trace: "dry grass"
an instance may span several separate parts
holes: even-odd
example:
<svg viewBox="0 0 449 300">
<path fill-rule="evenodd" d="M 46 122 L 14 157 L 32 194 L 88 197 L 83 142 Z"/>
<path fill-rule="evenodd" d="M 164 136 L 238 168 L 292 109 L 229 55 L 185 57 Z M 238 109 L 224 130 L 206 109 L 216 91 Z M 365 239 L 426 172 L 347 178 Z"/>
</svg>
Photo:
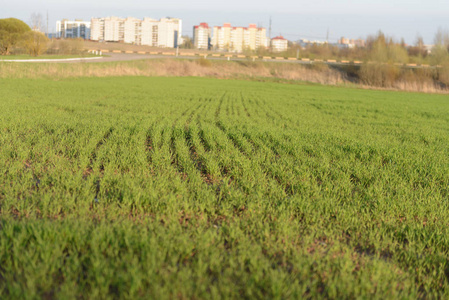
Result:
<svg viewBox="0 0 449 300">
<path fill-rule="evenodd" d="M 300 65 L 288 64 L 277 64 L 245 62 L 227 62 L 207 61 L 207 64 L 199 60 L 184 60 L 163 59 L 159 60 L 146 60 L 127 62 L 103 63 L 84 63 L 68 64 L 40 63 L 24 63 L 20 64 L 12 63 L 0 63 L 0 78 L 56 78 L 89 77 L 128 76 L 173 76 L 182 77 L 187 76 L 204 77 L 227 78 L 257 77 L 276 78 L 290 80 L 307 81 L 325 84 L 340 84 L 346 81 L 342 73 L 331 69 L 321 70 L 315 70 L 309 69 Z"/>
<path fill-rule="evenodd" d="M 408 81 L 402 80 L 395 83 L 394 82 L 393 88 L 399 90 L 412 91 L 428 93 L 448 93 L 449 91 L 446 89 L 440 88 L 442 87 L 432 81 Z"/>
<path fill-rule="evenodd" d="M 330 85 L 337 85 L 354 86 L 354 81 L 349 80 L 345 72 L 332 69 L 326 65 L 308 66 L 295 64 L 242 61 L 209 61 L 205 63 L 200 60 L 182 60 L 168 59 L 113 62 L 109 63 L 78 63 L 66 64 L 44 63 L 0 63 L 0 78 L 45 78 L 58 79 L 82 77 L 138 76 L 183 77 L 210 77 L 224 79 L 239 79 L 258 80 L 262 78 L 267 80 L 302 81 Z M 448 93 L 447 89 L 443 88 L 432 80 L 417 80 L 418 78 L 402 78 L 391 85 L 387 89 L 432 93 Z M 386 87 L 374 87 L 369 85 L 355 84 L 358 87 L 371 89 L 375 88 L 384 89 Z"/>
<path fill-rule="evenodd" d="M 173 48 L 167 48 L 155 47 L 144 45 L 137 45 L 121 43 L 113 42 L 104 42 L 88 41 L 84 41 L 84 50 L 107 50 L 111 51 L 115 50 L 126 51 L 143 51 L 148 52 L 152 51 L 157 52 L 174 52 L 177 50 Z M 201 53 L 215 53 L 212 51 L 208 51 L 196 49 L 179 49 L 180 52 Z"/>
<path fill-rule="evenodd" d="M 433 93 L 448 92 L 447 88 L 444 88 L 444 82 L 436 80 L 438 72 L 432 69 L 402 69 L 394 65 L 382 64 L 364 64 L 359 72 L 360 82 L 368 86 L 389 89 L 401 90 L 418 92 Z"/>
</svg>

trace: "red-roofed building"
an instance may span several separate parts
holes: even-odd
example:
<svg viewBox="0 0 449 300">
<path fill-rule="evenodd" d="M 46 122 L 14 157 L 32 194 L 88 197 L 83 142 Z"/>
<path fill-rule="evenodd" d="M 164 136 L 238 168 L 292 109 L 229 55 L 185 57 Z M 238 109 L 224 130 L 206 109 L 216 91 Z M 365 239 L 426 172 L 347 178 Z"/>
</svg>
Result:
<svg viewBox="0 0 449 300">
<path fill-rule="evenodd" d="M 207 23 L 200 23 L 200 25 L 194 26 L 193 35 L 193 40 L 195 48 L 200 49 L 206 50 L 210 49 L 211 31 L 211 29 Z"/>
<path fill-rule="evenodd" d="M 232 27 L 230 23 L 226 23 L 222 26 L 215 26 L 213 30 L 212 47 L 217 50 L 225 50 L 235 52 L 241 52 L 247 49 L 250 50 L 256 50 L 261 47 L 265 48 L 267 45 L 266 28 L 258 28 L 256 24 L 251 24 L 247 27 Z"/>
<path fill-rule="evenodd" d="M 286 39 L 282 36 L 278 36 L 271 39 L 271 47 L 273 52 L 282 52 L 287 51 L 288 47 L 288 40 Z"/>
</svg>

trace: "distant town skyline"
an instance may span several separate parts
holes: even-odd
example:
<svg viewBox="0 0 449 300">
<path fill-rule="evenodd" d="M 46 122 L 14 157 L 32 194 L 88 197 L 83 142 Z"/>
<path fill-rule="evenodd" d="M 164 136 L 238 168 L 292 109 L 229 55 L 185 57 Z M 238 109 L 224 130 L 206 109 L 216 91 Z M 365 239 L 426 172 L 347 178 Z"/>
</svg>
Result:
<svg viewBox="0 0 449 300">
<path fill-rule="evenodd" d="M 49 32 L 55 32 L 56 21 L 64 18 L 73 19 L 77 18 L 89 20 L 93 17 L 105 17 L 110 16 L 143 18 L 148 17 L 157 19 L 169 16 L 183 19 L 183 34 L 193 36 L 193 26 L 205 21 L 213 26 L 228 22 L 240 27 L 251 22 L 268 29 L 270 16 L 272 20 L 272 37 L 282 34 L 286 38 L 293 41 L 303 38 L 311 40 L 325 40 L 329 36 L 329 42 L 335 42 L 342 36 L 349 38 L 365 38 L 369 35 L 375 34 L 380 30 L 398 40 L 404 38 L 407 43 L 413 44 L 418 34 L 422 36 L 426 44 L 431 44 L 438 27 L 449 29 L 449 2 L 441 0 L 418 1 L 380 0 L 375 3 L 371 1 L 361 0 L 357 1 L 347 0 L 327 1 L 323 0 L 305 1 L 278 0 L 274 4 L 251 0 L 245 2 L 233 0 L 222 2 L 214 3 L 213 7 L 202 1 L 172 1 L 155 4 L 140 0 L 130 0 L 125 2 L 114 0 L 106 0 L 92 1 L 80 0 L 75 2 L 50 0 L 24 0 L 12 1 L 0 0 L 0 18 L 15 17 L 28 23 L 32 13 L 40 13 L 46 18 L 47 10 L 49 15 Z"/>
</svg>

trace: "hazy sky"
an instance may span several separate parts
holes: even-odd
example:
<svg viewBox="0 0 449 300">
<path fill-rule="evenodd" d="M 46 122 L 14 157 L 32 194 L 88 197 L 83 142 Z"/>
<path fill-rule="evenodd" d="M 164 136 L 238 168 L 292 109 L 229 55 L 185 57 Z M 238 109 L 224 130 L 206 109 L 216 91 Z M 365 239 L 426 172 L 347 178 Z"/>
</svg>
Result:
<svg viewBox="0 0 449 300">
<path fill-rule="evenodd" d="M 77 18 L 88 20 L 92 17 L 104 17 L 113 15 L 124 17 L 130 16 L 140 18 L 146 17 L 159 18 L 169 16 L 183 18 L 183 34 L 192 35 L 192 26 L 201 22 L 207 22 L 211 25 L 220 25 L 225 22 L 230 22 L 236 26 L 246 26 L 250 23 L 255 23 L 268 28 L 270 15 L 272 18 L 272 36 L 280 34 L 291 40 L 302 38 L 325 40 L 329 29 L 329 41 L 335 41 L 342 36 L 353 38 L 365 37 L 369 34 L 373 34 L 380 30 L 398 39 L 402 37 L 409 43 L 414 43 L 418 34 L 422 35 L 426 43 L 432 43 L 434 34 L 439 27 L 449 29 L 449 0 L 376 0 L 337 0 L 333 1 L 325 0 L 287 0 L 267 1 L 255 0 L 197 1 L 193 0 L 183 1 L 114 0 L 77 0 L 73 1 L 59 0 L 0 0 L 0 18 L 13 17 L 21 19 L 28 22 L 32 13 L 49 14 L 49 25 L 50 31 L 54 30 L 56 20 L 64 18 L 72 19 Z"/>
</svg>

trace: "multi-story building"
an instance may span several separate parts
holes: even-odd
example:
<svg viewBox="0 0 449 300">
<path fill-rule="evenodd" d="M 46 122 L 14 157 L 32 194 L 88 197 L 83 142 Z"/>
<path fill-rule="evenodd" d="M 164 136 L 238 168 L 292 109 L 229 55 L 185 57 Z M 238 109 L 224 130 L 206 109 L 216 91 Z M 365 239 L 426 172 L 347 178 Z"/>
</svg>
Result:
<svg viewBox="0 0 449 300">
<path fill-rule="evenodd" d="M 130 18 L 126 18 L 123 22 L 123 42 L 126 43 L 132 44 L 136 44 L 140 45 L 141 43 L 141 25 L 142 21 L 138 19 L 132 18 L 128 17 Z M 120 33 L 120 29 L 119 27 L 119 31 Z"/>
<path fill-rule="evenodd" d="M 254 24 L 250 24 L 249 27 L 244 29 L 244 46 L 250 49 L 251 50 L 255 50 L 262 47 L 264 48 L 268 46 L 267 45 L 268 40 L 266 34 L 266 29 L 264 28 L 259 28 Z"/>
<path fill-rule="evenodd" d="M 245 47 L 244 40 L 244 32 L 245 28 L 243 27 L 233 27 L 231 31 L 231 50 L 235 52 L 241 52 L 243 51 Z"/>
<path fill-rule="evenodd" d="M 104 34 L 105 30 L 104 25 L 104 19 L 94 18 L 91 21 L 91 40 L 99 41 L 103 41 L 104 39 Z"/>
<path fill-rule="evenodd" d="M 231 27 L 232 24 L 226 23 L 222 26 L 215 26 L 212 41 L 212 48 L 219 50 L 224 50 L 236 52 L 241 52 L 244 50 L 256 50 L 262 47 L 264 48 L 267 47 L 267 43 L 266 28 L 259 28 L 254 24 L 250 24 L 249 27 Z"/>
<path fill-rule="evenodd" d="M 124 30 L 123 26 L 124 20 L 120 18 L 116 17 L 109 17 L 111 18 L 106 18 L 104 22 L 104 40 L 107 41 L 111 41 L 116 42 L 123 41 L 124 37 Z"/>
<path fill-rule="evenodd" d="M 91 26 L 91 22 L 87 22 L 80 20 L 71 21 L 65 19 L 56 22 L 56 29 L 57 33 L 56 34 L 57 38 L 77 38 L 90 39 L 91 29 L 90 31 Z"/>
<path fill-rule="evenodd" d="M 109 17 L 105 18 L 100 19 L 94 18 L 91 21 L 91 40 L 102 41 L 109 41 L 116 42 L 120 41 L 120 38 L 124 39 L 124 19 L 116 17 Z"/>
<path fill-rule="evenodd" d="M 295 42 L 295 43 L 303 48 L 312 47 L 310 46 L 317 45 L 323 45 L 330 44 L 326 41 L 314 40 L 303 39 L 301 39 Z"/>
<path fill-rule="evenodd" d="M 182 20 L 175 18 L 162 18 L 157 22 L 158 44 L 157 46 L 160 47 L 177 48 L 176 47 L 181 44 L 182 28 Z"/>
<path fill-rule="evenodd" d="M 362 39 L 350 39 L 342 37 L 338 42 L 338 46 L 342 48 L 344 47 L 348 48 L 361 47 L 365 47 L 366 45 L 364 40 Z"/>
<path fill-rule="evenodd" d="M 146 45 L 158 47 L 167 47 L 172 48 L 177 47 L 181 40 L 182 30 L 182 20 L 173 18 L 165 18 L 158 20 L 149 18 L 145 18 L 142 20 L 134 18 L 127 18 L 110 17 L 106 18 L 94 18 L 91 22 L 91 40 L 104 41 L 121 42 L 142 45 Z"/>
<path fill-rule="evenodd" d="M 282 36 L 278 36 L 271 39 L 271 47 L 273 52 L 282 52 L 287 51 L 288 47 L 288 40 L 286 39 Z"/>
<path fill-rule="evenodd" d="M 212 43 L 212 47 L 218 50 L 227 50 L 227 51 L 231 50 L 231 34 L 232 28 L 230 23 L 225 23 L 222 27 L 220 26 L 214 26 L 213 31 Z"/>
<path fill-rule="evenodd" d="M 159 28 L 157 20 L 149 18 L 144 18 L 141 24 L 141 44 L 144 45 L 148 45 L 157 47 L 159 45 L 158 40 L 158 28 Z"/>
<path fill-rule="evenodd" d="M 206 23 L 200 23 L 200 25 L 194 26 L 193 31 L 193 40 L 195 48 L 200 49 L 206 50 L 210 49 L 211 39 L 211 30 L 208 24 Z"/>
</svg>

